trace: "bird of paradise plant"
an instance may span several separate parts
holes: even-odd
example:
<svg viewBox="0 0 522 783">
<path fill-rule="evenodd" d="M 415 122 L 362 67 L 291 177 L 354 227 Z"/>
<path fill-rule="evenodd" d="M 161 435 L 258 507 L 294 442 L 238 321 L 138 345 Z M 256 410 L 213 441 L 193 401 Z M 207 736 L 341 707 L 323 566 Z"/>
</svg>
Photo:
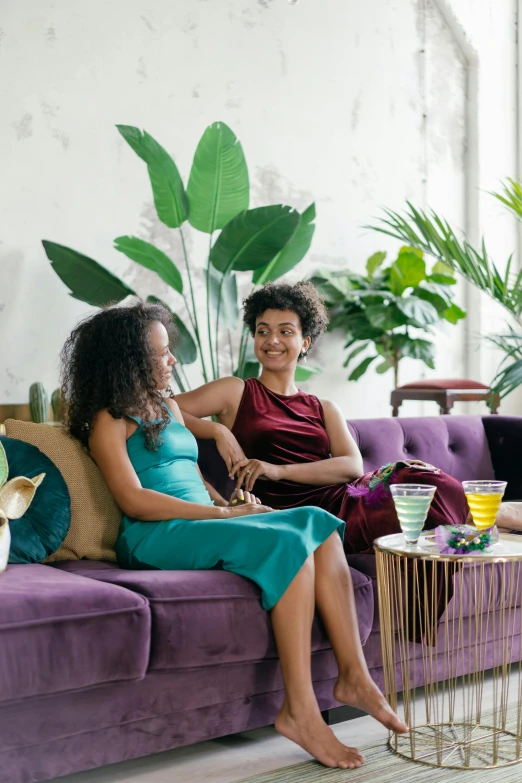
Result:
<svg viewBox="0 0 522 783">
<path fill-rule="evenodd" d="M 179 363 L 175 370 L 175 379 L 181 391 L 190 387 L 184 368 L 198 359 L 204 382 L 220 377 L 223 359 L 222 345 L 226 345 L 235 374 L 244 378 L 258 374 L 258 364 L 253 355 L 247 330 L 242 329 L 239 338 L 239 350 L 234 357 L 232 336 L 239 325 L 237 273 L 252 272 L 251 285 L 260 285 L 277 279 L 295 267 L 308 251 L 314 232 L 315 207 L 313 203 L 301 214 L 289 206 L 280 204 L 249 209 L 250 189 L 247 165 L 241 144 L 231 129 L 223 122 L 215 122 L 206 129 L 197 145 L 186 189 L 172 157 L 151 135 L 132 126 L 117 125 L 118 132 L 146 165 L 157 215 L 162 224 L 179 233 L 184 268 L 182 273 L 171 258 L 153 244 L 134 236 L 119 236 L 114 241 L 116 249 L 136 263 L 152 271 L 172 290 L 189 315 L 186 325 L 175 312 L 173 318 L 180 334 L 175 356 Z M 70 248 L 44 239 L 43 246 L 54 270 L 69 289 L 71 296 L 92 305 L 103 306 L 136 294 L 129 286 L 96 261 Z M 208 250 L 204 270 L 206 306 L 197 308 L 194 287 L 194 273 L 189 255 L 185 232 L 187 222 L 195 229 L 208 235 Z M 299 380 L 303 380 L 317 370 L 299 367 Z M 160 302 L 155 296 L 148 296 L 149 301 Z"/>
</svg>

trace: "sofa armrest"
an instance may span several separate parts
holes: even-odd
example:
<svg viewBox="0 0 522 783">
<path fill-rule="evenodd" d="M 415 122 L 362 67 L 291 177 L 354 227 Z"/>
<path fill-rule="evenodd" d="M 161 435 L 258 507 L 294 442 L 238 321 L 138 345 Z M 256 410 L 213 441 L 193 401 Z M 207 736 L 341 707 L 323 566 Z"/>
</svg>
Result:
<svg viewBox="0 0 522 783">
<path fill-rule="evenodd" d="M 489 415 L 482 418 L 490 452 L 496 480 L 508 481 L 504 500 L 509 501 L 517 500 L 522 501 L 522 472 L 521 468 L 522 456 L 522 417 L 510 416 Z"/>
</svg>

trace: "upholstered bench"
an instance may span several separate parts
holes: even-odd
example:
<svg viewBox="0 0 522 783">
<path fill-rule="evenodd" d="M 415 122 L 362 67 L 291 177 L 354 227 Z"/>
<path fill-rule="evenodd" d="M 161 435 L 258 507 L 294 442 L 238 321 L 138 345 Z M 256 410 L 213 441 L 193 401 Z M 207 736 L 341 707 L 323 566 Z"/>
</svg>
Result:
<svg viewBox="0 0 522 783">
<path fill-rule="evenodd" d="M 496 414 L 500 403 L 498 398 L 492 396 L 490 387 L 476 381 L 465 379 L 422 379 L 424 380 L 408 383 L 396 388 L 391 394 L 392 417 L 397 417 L 402 402 L 406 400 L 433 401 L 439 405 L 439 410 L 441 415 L 450 413 L 455 401 L 486 401 L 492 413 Z"/>
</svg>

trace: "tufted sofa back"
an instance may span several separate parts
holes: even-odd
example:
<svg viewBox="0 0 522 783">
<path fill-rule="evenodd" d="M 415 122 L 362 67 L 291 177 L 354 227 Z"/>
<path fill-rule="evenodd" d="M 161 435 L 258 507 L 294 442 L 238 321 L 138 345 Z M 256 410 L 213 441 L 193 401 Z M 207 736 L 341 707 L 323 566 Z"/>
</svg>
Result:
<svg viewBox="0 0 522 783">
<path fill-rule="evenodd" d="M 495 478 L 508 481 L 508 486 L 504 499 L 522 501 L 522 416 L 448 416 L 414 418 L 383 418 L 352 420 L 347 422 L 362 454 L 366 471 L 374 470 L 388 462 L 404 459 L 420 459 L 431 463 L 459 480 Z M 224 463 L 219 456 L 213 441 L 199 441 L 200 455 L 199 463 L 204 475 L 224 496 L 229 496 L 234 484 L 228 480 Z"/>
<path fill-rule="evenodd" d="M 371 471 L 389 462 L 401 459 L 418 459 L 431 463 L 459 480 L 472 479 L 487 479 L 495 477 L 488 443 L 481 416 L 459 416 L 451 415 L 420 418 L 383 418 L 354 420 L 347 422 L 363 456 L 365 471 Z"/>
</svg>

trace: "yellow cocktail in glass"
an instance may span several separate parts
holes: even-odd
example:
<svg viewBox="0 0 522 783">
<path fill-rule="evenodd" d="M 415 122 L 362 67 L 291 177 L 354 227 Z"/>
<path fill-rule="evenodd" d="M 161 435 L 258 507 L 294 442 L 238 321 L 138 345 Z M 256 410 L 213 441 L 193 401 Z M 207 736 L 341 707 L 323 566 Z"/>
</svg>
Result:
<svg viewBox="0 0 522 783">
<path fill-rule="evenodd" d="M 476 528 L 481 531 L 494 527 L 497 515 L 505 490 L 507 483 L 500 481 L 464 481 L 463 486 L 473 522 Z"/>
</svg>

